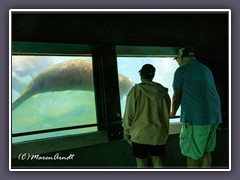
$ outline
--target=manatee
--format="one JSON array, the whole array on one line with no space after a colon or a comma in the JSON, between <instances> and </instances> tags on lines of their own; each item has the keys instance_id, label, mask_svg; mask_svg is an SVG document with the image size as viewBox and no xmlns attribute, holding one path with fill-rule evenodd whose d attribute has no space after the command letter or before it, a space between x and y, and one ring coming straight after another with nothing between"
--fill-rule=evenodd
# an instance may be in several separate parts
<instances>
[{"instance_id":1,"label":"manatee","mask_svg":"<svg viewBox=\"0 0 240 180\"><path fill-rule=\"evenodd\" d=\"M25 101L32 96L40 93L49 92L61 91L74 90L93 91L93 84L92 65L91 61L83 60L67 60L49 67L34 77L30 83L26 85L19 98L14 101L12 105L12 111L16 109L19 106ZM133 87L134 83L131 79L119 73L119 80L120 94L125 95L129 92L129 90Z\"/></svg>"}]
</instances>

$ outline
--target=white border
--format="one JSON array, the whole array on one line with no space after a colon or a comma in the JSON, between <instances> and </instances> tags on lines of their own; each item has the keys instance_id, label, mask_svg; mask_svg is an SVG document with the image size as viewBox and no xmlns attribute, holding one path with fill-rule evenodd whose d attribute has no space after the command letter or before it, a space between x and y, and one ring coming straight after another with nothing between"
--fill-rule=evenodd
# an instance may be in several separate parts
<instances>
[{"instance_id":1,"label":"white border","mask_svg":"<svg viewBox=\"0 0 240 180\"><path fill-rule=\"evenodd\" d=\"M8 11L23 12L21 11L30 12L67 12L167 12L171 11L176 12L229 12L232 10L228 9L11 9Z\"/></svg>"},{"instance_id":2,"label":"white border","mask_svg":"<svg viewBox=\"0 0 240 180\"><path fill-rule=\"evenodd\" d=\"M11 148L12 142L11 132L12 128L12 119L11 114L12 116L11 108L12 110L11 106L12 104L11 100L12 94L12 85L11 87L12 81L12 67L11 69L12 63L11 65L12 60L11 56L12 50L12 37L11 32L12 28L11 23L12 25L11 20L12 16L11 11L10 9L9 14L9 170L13 170L11 168L11 156L12 158L11 154L12 146Z\"/></svg>"},{"instance_id":3,"label":"white border","mask_svg":"<svg viewBox=\"0 0 240 180\"><path fill-rule=\"evenodd\" d=\"M11 88L12 90L11 81L11 56L12 40L11 31L12 27L11 24L12 16L12 12L228 12L229 14L228 18L229 22L228 26L229 34L229 39L228 43L229 43L228 49L229 53L229 80L228 78L229 84L229 139L229 169L12 169L11 166L11 142L12 144L11 137L11 129L12 125L11 120L11 98L9 98L9 170L12 171L231 171L231 10L229 9L10 9L9 12L9 95L11 95Z\"/></svg>"},{"instance_id":4,"label":"white border","mask_svg":"<svg viewBox=\"0 0 240 180\"><path fill-rule=\"evenodd\" d=\"M229 115L228 117L229 121L228 119L229 125L229 170L231 170L231 146L232 148L231 143L231 126L232 128L231 119L232 121L231 116L231 60L232 62L231 55L231 10L228 11L229 15L229 20L228 18L229 22L228 27L229 35L228 48L229 56L228 61L229 59L229 67L228 71L229 75L228 83L229 81L229 85L228 89L229 88L228 92L229 94L228 96L229 100L228 105L229 103L228 111Z\"/></svg>"}]
</instances>

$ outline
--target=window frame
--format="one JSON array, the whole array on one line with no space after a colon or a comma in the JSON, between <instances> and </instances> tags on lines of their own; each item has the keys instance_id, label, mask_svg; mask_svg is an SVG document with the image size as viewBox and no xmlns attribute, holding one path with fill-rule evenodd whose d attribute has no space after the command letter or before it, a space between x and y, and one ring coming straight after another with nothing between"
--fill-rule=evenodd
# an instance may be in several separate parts
<instances>
[{"instance_id":1,"label":"window frame","mask_svg":"<svg viewBox=\"0 0 240 180\"><path fill-rule=\"evenodd\" d=\"M9 58L9 73L10 71L9 81L11 82L12 64L11 60L11 56L16 55L28 55L32 56L36 55L49 56L77 56L75 57L84 56L93 56L91 46L87 45L72 44L56 43L31 42L19 42L13 41L11 44L11 50L12 50ZM106 124L104 120L99 120L97 113L96 116L96 123L90 124L81 125L64 127L47 129L41 130L31 131L16 133L12 134L12 114L11 107L12 103L11 101L12 93L12 89L11 84L10 82L9 85L9 91L10 95L9 102L9 110L10 108L9 115L9 127L11 127L10 132L11 139L17 137L34 135L39 134L70 130L82 128L92 127L96 126L97 127L97 131L101 131ZM38 138L40 139L26 140L29 141L38 141L44 139L42 138ZM94 88L96 89L100 89L97 87L95 87L95 81L94 84ZM96 94L95 96L95 107L96 105ZM93 76L95 74L97 74L93 72ZM93 63L93 59L92 57L92 61ZM94 71L95 67L93 70ZM97 111L97 106L96 109Z\"/></svg>"},{"instance_id":2,"label":"window frame","mask_svg":"<svg viewBox=\"0 0 240 180\"><path fill-rule=\"evenodd\" d=\"M98 130L96 131L107 131L109 141L123 138L120 100L117 69L117 56L123 56L160 57L175 57L178 47L167 47L145 46L125 46L103 45L88 45L74 44L56 43L34 42L23 42L13 41L11 45L12 50L11 55L37 55L74 56L92 56L95 97L97 123L76 126L57 128L35 131L12 134L11 137L15 137L45 133L69 130L97 126Z\"/></svg>"}]
</instances>

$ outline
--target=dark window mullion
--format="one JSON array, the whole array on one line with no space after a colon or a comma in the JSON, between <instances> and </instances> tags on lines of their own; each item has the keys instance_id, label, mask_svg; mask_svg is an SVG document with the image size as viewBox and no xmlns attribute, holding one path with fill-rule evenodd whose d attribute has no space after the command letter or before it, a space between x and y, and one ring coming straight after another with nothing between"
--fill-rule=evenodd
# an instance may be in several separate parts
<instances>
[{"instance_id":1,"label":"dark window mullion","mask_svg":"<svg viewBox=\"0 0 240 180\"><path fill-rule=\"evenodd\" d=\"M106 45L101 47L101 51L103 66L102 65L103 71L104 83L103 81L104 88L105 100L104 98L106 110L106 118L108 126L107 127L109 140L114 140L121 139L123 138L122 123L116 124L111 123L117 121L121 122L121 114L120 101L119 88L118 79L117 60L115 48L115 47L110 45Z\"/></svg>"}]
</instances>

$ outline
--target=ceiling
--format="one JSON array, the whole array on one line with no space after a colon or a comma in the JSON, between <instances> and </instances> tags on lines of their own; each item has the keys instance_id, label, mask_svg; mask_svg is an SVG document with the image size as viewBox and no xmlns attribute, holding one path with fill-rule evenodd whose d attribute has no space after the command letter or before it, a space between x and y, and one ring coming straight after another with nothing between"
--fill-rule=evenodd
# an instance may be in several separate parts
<instances>
[{"instance_id":1,"label":"ceiling","mask_svg":"<svg viewBox=\"0 0 240 180\"><path fill-rule=\"evenodd\" d=\"M224 44L226 46L228 39L228 14L223 12L217 13L144 13L132 13L128 14L124 13L120 14L121 13L91 13L51 13L47 12L35 13L14 12L12 15L12 40L17 41L43 42L89 44L102 44L125 45L164 46L198 46L202 47L208 45L217 43L216 46Z\"/></svg>"}]
</instances>

